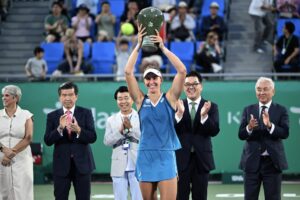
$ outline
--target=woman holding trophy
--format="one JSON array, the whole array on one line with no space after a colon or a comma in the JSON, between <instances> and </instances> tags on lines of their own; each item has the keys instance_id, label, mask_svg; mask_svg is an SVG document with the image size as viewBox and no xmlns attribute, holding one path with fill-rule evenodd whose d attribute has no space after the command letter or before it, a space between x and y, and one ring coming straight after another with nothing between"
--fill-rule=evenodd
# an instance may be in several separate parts
<instances>
[{"instance_id":1,"label":"woman holding trophy","mask_svg":"<svg viewBox=\"0 0 300 200\"><path fill-rule=\"evenodd\" d=\"M176 199L177 191L177 171L175 151L181 147L175 131L174 126L176 103L179 98L182 91L186 73L186 68L179 58L165 47L163 41L158 32L159 27L154 29L156 35L149 35L149 31L144 23L139 20L138 31L138 43L130 56L125 68L125 74L129 92L134 101L139 112L141 127L141 135L136 166L136 176L139 181L142 194L144 200L152 200L157 199L157 187L160 192L160 200L171 199ZM156 68L152 66L147 67L143 75L144 84L148 91L144 94L140 88L134 74L134 70L140 48L143 48L145 36L147 39L147 45L151 42L159 45L158 46L176 69L177 73L174 78L171 88L164 94L161 90L161 85L163 81L161 72ZM152 48L158 48L156 47L149 47ZM147 46L146 49L150 48Z\"/></svg>"}]
</instances>

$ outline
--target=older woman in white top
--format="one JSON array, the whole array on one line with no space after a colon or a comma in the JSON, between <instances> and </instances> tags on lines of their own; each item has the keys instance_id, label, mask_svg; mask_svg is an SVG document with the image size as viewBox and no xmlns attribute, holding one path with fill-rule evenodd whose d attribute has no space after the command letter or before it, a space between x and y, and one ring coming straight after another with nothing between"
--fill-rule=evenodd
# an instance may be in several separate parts
<instances>
[{"instance_id":1,"label":"older woman in white top","mask_svg":"<svg viewBox=\"0 0 300 200\"><path fill-rule=\"evenodd\" d=\"M33 131L33 122L32 118L33 114L26 110L24 110L18 105L22 95L20 88L14 85L9 85L2 88L2 98L4 109L0 110L0 187L0 199L17 200L33 200L33 161L29 144L31 142Z\"/></svg>"}]
</instances>

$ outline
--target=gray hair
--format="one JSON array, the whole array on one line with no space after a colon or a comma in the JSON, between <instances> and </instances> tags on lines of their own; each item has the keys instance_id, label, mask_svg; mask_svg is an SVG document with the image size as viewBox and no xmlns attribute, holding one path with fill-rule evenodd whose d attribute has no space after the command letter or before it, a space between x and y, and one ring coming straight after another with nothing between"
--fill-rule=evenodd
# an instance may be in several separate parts
<instances>
[{"instance_id":1,"label":"gray hair","mask_svg":"<svg viewBox=\"0 0 300 200\"><path fill-rule=\"evenodd\" d=\"M18 86L14 85L8 85L2 88L2 95L6 92L15 97L17 97L18 101L17 100L17 104L20 102L22 94L21 90Z\"/></svg>"},{"instance_id":2,"label":"gray hair","mask_svg":"<svg viewBox=\"0 0 300 200\"><path fill-rule=\"evenodd\" d=\"M258 84L262 82L269 82L272 89L273 89L275 88L275 84L271 78L263 77L259 77L256 83L255 88L257 88Z\"/></svg>"}]
</instances>

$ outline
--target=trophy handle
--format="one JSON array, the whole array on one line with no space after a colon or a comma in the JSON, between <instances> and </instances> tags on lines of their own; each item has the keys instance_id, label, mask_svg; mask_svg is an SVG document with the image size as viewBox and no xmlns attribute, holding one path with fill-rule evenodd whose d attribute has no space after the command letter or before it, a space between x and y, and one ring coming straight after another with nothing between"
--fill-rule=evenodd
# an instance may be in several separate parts
<instances>
[{"instance_id":1,"label":"trophy handle","mask_svg":"<svg viewBox=\"0 0 300 200\"><path fill-rule=\"evenodd\" d=\"M142 46L143 51L150 52L156 52L158 49L157 45L151 41L149 35L148 37L147 35L143 37Z\"/></svg>"}]
</instances>

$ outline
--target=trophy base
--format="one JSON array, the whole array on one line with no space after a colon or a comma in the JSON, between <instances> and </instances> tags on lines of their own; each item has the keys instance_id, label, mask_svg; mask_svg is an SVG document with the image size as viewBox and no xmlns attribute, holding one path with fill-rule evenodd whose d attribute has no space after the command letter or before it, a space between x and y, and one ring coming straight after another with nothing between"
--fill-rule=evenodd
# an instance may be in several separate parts
<instances>
[{"instance_id":1,"label":"trophy base","mask_svg":"<svg viewBox=\"0 0 300 200\"><path fill-rule=\"evenodd\" d=\"M148 52L152 52L150 53L155 52L159 49L158 48L157 45L150 40L149 36L145 36L143 39L142 46L143 47L141 47L143 51Z\"/></svg>"}]
</instances>

